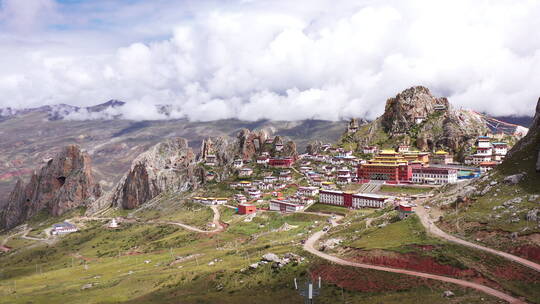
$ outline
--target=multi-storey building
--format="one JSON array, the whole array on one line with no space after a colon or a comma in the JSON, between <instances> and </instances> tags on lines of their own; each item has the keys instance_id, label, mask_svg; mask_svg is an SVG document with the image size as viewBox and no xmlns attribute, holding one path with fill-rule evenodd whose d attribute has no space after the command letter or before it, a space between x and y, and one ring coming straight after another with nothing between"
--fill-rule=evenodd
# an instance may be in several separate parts
<instances>
[{"instance_id":1,"label":"multi-storey building","mask_svg":"<svg viewBox=\"0 0 540 304\"><path fill-rule=\"evenodd\" d=\"M428 164L430 160L429 154L428 152L412 151L407 151L409 152L405 152L402 154L403 158L407 160L409 164L414 163Z\"/></svg>"},{"instance_id":2,"label":"multi-storey building","mask_svg":"<svg viewBox=\"0 0 540 304\"><path fill-rule=\"evenodd\" d=\"M453 156L447 152L442 150L440 150L436 152L431 156L430 163L435 164L443 164L441 165L451 164L453 161Z\"/></svg>"},{"instance_id":3,"label":"multi-storey building","mask_svg":"<svg viewBox=\"0 0 540 304\"><path fill-rule=\"evenodd\" d=\"M302 204L295 203L285 200L279 200L273 199L272 201L271 199L269 206L269 210L274 211L287 212L285 213L292 212L297 212L302 210L305 206Z\"/></svg>"},{"instance_id":4,"label":"multi-storey building","mask_svg":"<svg viewBox=\"0 0 540 304\"><path fill-rule=\"evenodd\" d=\"M358 165L357 175L359 179L377 180L392 181L392 182L409 181L412 177L412 167L409 165L407 160L398 153L393 151L382 151L381 153L371 160L366 163Z\"/></svg>"},{"instance_id":5,"label":"multi-storey building","mask_svg":"<svg viewBox=\"0 0 540 304\"><path fill-rule=\"evenodd\" d=\"M508 147L507 143L503 142L496 142L492 144L493 146L493 152L494 160L497 161L502 161L505 157L508 151Z\"/></svg>"},{"instance_id":6,"label":"multi-storey building","mask_svg":"<svg viewBox=\"0 0 540 304\"><path fill-rule=\"evenodd\" d=\"M300 186L302 187L298 187L298 193L303 196L314 196L318 194L319 190L319 188L317 187L310 187Z\"/></svg>"},{"instance_id":7,"label":"multi-storey building","mask_svg":"<svg viewBox=\"0 0 540 304\"><path fill-rule=\"evenodd\" d=\"M239 177L249 177L253 174L253 170L250 168L244 167L246 168L241 168L239 171Z\"/></svg>"},{"instance_id":8,"label":"multi-storey building","mask_svg":"<svg viewBox=\"0 0 540 304\"><path fill-rule=\"evenodd\" d=\"M376 154L378 152L378 148L375 146L366 146L364 147L363 148L363 154Z\"/></svg>"},{"instance_id":9,"label":"multi-storey building","mask_svg":"<svg viewBox=\"0 0 540 304\"><path fill-rule=\"evenodd\" d=\"M416 167L412 169L412 182L422 184L426 183L429 184L443 184L456 183L458 179L457 169L446 168L426 167Z\"/></svg>"},{"instance_id":10,"label":"multi-storey building","mask_svg":"<svg viewBox=\"0 0 540 304\"><path fill-rule=\"evenodd\" d=\"M357 209L362 208L382 208L386 206L389 200L388 196L384 196L368 193L355 193L331 190L320 190L319 195L319 203L325 204Z\"/></svg>"}]
</instances>

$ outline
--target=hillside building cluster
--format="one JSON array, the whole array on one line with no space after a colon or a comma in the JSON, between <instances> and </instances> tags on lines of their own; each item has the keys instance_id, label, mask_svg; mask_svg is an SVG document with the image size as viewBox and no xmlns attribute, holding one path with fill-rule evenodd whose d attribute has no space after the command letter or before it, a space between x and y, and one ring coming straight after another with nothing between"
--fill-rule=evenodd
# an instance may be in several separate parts
<instances>
[{"instance_id":1,"label":"hillside building cluster","mask_svg":"<svg viewBox=\"0 0 540 304\"><path fill-rule=\"evenodd\" d=\"M503 142L492 142L489 137L478 137L478 143L473 155L467 158L469 167L456 162L452 154L441 149L435 152L416 151L406 144L401 144L392 149L381 149L376 146L365 146L356 154L349 150L327 144L321 144L309 154L294 155L294 157L282 156L274 151L283 151L283 144L278 141L267 140L265 144L273 144L272 153L264 152L250 160L235 159L232 165L236 172L237 179L228 184L235 193L231 198L193 197L194 201L206 205L235 204L239 214L245 215L255 213L260 208L278 212L296 212L304 210L316 202L323 204L353 209L368 208L383 208L393 202L402 219L411 214L411 206L404 203L396 205L395 198L373 193L378 187L370 185L395 184L442 185L456 183L463 178L459 173L470 168L470 172L502 161L507 152L507 144ZM359 130L358 122L353 120L347 125L347 133L353 133ZM205 160L205 164L217 163L215 157L208 155ZM369 185L357 187L349 184ZM345 189L358 189L358 191L345 191Z\"/></svg>"},{"instance_id":2,"label":"hillside building cluster","mask_svg":"<svg viewBox=\"0 0 540 304\"><path fill-rule=\"evenodd\" d=\"M489 171L504 160L508 151L508 144L505 142L495 141L494 142L490 136L482 136L478 138L476 146L476 153L465 158L465 164L478 166L482 172Z\"/></svg>"}]
</instances>

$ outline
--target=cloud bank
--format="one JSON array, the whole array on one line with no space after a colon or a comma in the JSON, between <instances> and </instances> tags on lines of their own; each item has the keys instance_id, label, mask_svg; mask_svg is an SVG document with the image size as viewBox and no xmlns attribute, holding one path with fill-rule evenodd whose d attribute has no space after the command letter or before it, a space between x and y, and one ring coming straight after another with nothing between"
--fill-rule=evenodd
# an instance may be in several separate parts
<instances>
[{"instance_id":1,"label":"cloud bank","mask_svg":"<svg viewBox=\"0 0 540 304\"><path fill-rule=\"evenodd\" d=\"M447 96L454 105L496 115L531 115L540 92L540 38L533 29L540 28L540 1L474 1L328 1L154 1L136 2L126 5L112 0L105 6L56 2L52 0L3 0L0 12L0 62L4 67L0 72L0 107L25 107L61 103L86 106L112 99L127 101L121 115L135 120L163 118L154 105L172 104L171 117L203 121L230 118L249 120L267 119L282 120L316 119L335 120L352 117L374 118L382 113L386 99L413 85L426 85L437 95ZM73 119L95 118L80 112Z\"/></svg>"}]
</instances>

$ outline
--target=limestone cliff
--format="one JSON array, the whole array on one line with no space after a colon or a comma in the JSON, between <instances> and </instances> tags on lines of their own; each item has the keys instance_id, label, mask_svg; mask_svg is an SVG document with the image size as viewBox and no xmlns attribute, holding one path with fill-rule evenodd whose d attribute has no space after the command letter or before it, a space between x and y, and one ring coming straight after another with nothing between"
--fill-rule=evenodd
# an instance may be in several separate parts
<instances>
[{"instance_id":1,"label":"limestone cliff","mask_svg":"<svg viewBox=\"0 0 540 304\"><path fill-rule=\"evenodd\" d=\"M87 204L101 195L100 185L95 182L92 172L90 157L76 145L71 145L66 147L37 172L35 171L27 184L23 185L22 180L18 180L7 201L0 212L0 226L9 229L25 221L43 210L54 216L58 216L71 209Z\"/></svg>"}]
</instances>

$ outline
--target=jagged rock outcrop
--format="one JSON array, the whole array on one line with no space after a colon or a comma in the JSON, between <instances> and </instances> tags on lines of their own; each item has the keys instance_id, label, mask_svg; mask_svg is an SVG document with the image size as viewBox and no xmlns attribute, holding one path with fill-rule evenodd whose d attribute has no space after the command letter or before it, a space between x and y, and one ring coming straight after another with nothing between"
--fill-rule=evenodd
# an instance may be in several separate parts
<instances>
[{"instance_id":1,"label":"jagged rock outcrop","mask_svg":"<svg viewBox=\"0 0 540 304\"><path fill-rule=\"evenodd\" d=\"M387 100L384 114L374 121L362 127L356 133L343 135L341 143L356 143L358 151L365 145L380 145L390 147L406 143L414 144L419 150L430 151L441 149L449 150L459 157L470 149L478 136L483 135L489 131L486 124L479 115L470 111L453 109L448 100L444 97L440 98L434 97L428 89L421 86L417 86L405 90L394 97Z\"/></svg>"},{"instance_id":2,"label":"jagged rock outcrop","mask_svg":"<svg viewBox=\"0 0 540 304\"><path fill-rule=\"evenodd\" d=\"M66 147L37 172L34 172L28 184L24 185L22 180L18 180L6 203L0 211L0 226L6 228L12 228L30 218L43 210L54 216L58 216L71 209L90 203L101 195L101 187L95 182L92 172L90 156L76 145L71 145Z\"/></svg>"},{"instance_id":3,"label":"jagged rock outcrop","mask_svg":"<svg viewBox=\"0 0 540 304\"><path fill-rule=\"evenodd\" d=\"M93 204L87 213L92 213L109 206L119 207L125 209L131 209L136 208L147 202L163 192L168 191L185 191L197 188L202 182L202 169L197 166L196 156L192 149L188 146L187 140L180 138L173 138L161 143L157 144L147 151L138 156L132 163L131 167L128 173L124 175L117 185L107 194Z\"/></svg>"},{"instance_id":4,"label":"jagged rock outcrop","mask_svg":"<svg viewBox=\"0 0 540 304\"><path fill-rule=\"evenodd\" d=\"M205 168L201 173L202 173L201 179L205 182L213 180L214 181L219 182L229 177L234 171L233 163L235 159L241 158L239 138L219 137L203 139L200 152L197 158L198 162L205 163L209 158L213 158L213 164L210 169Z\"/></svg>"},{"instance_id":5,"label":"jagged rock outcrop","mask_svg":"<svg viewBox=\"0 0 540 304\"><path fill-rule=\"evenodd\" d=\"M310 143L309 143L306 148L306 153L313 155L320 153L322 150L323 142L321 141L315 141Z\"/></svg>"},{"instance_id":6,"label":"jagged rock outcrop","mask_svg":"<svg viewBox=\"0 0 540 304\"><path fill-rule=\"evenodd\" d=\"M356 118L352 118L349 122L349 123L347 127L347 133L353 133L357 131L359 127L359 124L357 119Z\"/></svg>"},{"instance_id":7,"label":"jagged rock outcrop","mask_svg":"<svg viewBox=\"0 0 540 304\"><path fill-rule=\"evenodd\" d=\"M243 160L251 160L254 156L258 155L263 146L268 138L268 133L264 130L255 131L251 131L247 129L243 129L238 133L237 137L239 141L239 151L240 155Z\"/></svg>"},{"instance_id":8,"label":"jagged rock outcrop","mask_svg":"<svg viewBox=\"0 0 540 304\"><path fill-rule=\"evenodd\" d=\"M392 134L405 132L415 125L417 119L425 119L429 116L438 111L436 107L441 107L440 111L448 112L450 105L447 99L443 97L439 98L434 97L426 87L420 86L416 86L405 90L394 97L387 100L384 114L383 114L381 122L386 132Z\"/></svg>"},{"instance_id":9,"label":"jagged rock outcrop","mask_svg":"<svg viewBox=\"0 0 540 304\"><path fill-rule=\"evenodd\" d=\"M199 161L204 161L210 156L215 158L215 167L224 167L231 166L233 162L237 157L239 146L238 139L233 139L226 137L216 137L204 139L201 145L200 153L198 157Z\"/></svg>"}]
</instances>

